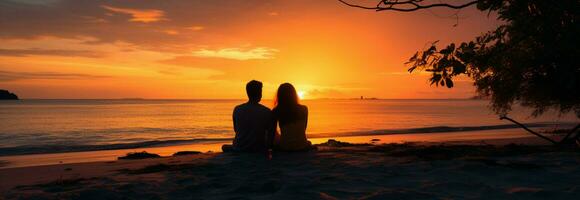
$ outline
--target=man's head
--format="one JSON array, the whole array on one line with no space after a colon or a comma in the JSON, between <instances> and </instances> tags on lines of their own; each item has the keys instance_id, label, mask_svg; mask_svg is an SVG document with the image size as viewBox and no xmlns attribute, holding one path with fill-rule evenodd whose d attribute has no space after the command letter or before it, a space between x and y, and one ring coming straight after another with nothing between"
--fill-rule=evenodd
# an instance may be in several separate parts
<instances>
[{"instance_id":1,"label":"man's head","mask_svg":"<svg viewBox=\"0 0 580 200\"><path fill-rule=\"evenodd\" d=\"M246 90L249 100L249 101L256 102L260 102L260 101L262 97L262 83L258 81L254 80L252 80L246 84Z\"/></svg>"}]
</instances>

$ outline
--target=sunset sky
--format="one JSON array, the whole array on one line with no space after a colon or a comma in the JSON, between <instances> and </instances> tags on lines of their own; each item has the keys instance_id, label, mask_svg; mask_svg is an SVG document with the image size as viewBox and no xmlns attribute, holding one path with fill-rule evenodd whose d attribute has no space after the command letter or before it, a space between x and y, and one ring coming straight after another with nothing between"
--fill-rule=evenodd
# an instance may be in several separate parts
<instances>
[{"instance_id":1,"label":"sunset sky","mask_svg":"<svg viewBox=\"0 0 580 200\"><path fill-rule=\"evenodd\" d=\"M384 98L461 98L473 96L475 91L467 79L459 80L454 89L436 88L427 83L428 74L409 74L404 63L416 51L439 39L441 44L470 40L500 24L492 13L490 17L472 7L458 12L458 20L451 16L458 11L442 9L409 13L377 12L348 7L335 0L241 0L237 1L199 0L135 0L115 1L61 0L0 0L0 88L9 90L25 98L245 98L244 84L252 78L264 82L264 98L272 98L277 86L284 82L291 82L308 98L348 98L362 96Z\"/></svg>"}]
</instances>

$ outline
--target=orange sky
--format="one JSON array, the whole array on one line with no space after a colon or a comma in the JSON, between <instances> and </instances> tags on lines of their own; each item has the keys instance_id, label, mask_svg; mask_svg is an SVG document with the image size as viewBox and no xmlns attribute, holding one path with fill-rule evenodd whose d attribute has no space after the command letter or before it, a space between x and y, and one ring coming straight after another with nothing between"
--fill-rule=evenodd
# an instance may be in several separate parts
<instances>
[{"instance_id":1,"label":"orange sky","mask_svg":"<svg viewBox=\"0 0 580 200\"><path fill-rule=\"evenodd\" d=\"M273 97L276 87L283 82L291 82L309 98L347 98L361 96L384 98L461 98L473 96L474 89L469 81L458 81L453 89L429 87L426 74L408 74L404 63L415 51L423 48L430 42L440 39L442 44L469 40L498 25L498 21L472 8L462 10L458 13L459 21L450 16L457 11L442 9L410 13L378 12L347 7L334 0L261 0L216 1L212 0L191 1L171 0L92 1L76 0L6 0L0 2L0 88L10 90L24 98L245 98L244 86L248 80L255 79L264 81L264 99Z\"/></svg>"}]
</instances>

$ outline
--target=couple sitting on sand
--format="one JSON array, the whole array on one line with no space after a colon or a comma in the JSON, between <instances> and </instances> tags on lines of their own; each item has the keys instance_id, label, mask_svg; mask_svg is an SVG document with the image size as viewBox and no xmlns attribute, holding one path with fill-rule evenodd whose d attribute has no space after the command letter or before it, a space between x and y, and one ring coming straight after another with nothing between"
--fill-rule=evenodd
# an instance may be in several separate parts
<instances>
[{"instance_id":1,"label":"couple sitting on sand","mask_svg":"<svg viewBox=\"0 0 580 200\"><path fill-rule=\"evenodd\" d=\"M275 102L275 106L272 110L260 104L262 96L262 82L253 80L247 83L246 88L247 95L249 99L247 103L236 106L233 113L233 122L235 134L233 145L223 145L221 149L225 152L263 152L272 149L284 151L304 151L312 149L311 142L307 140L305 132L307 127L308 113L307 107L299 104L297 92L291 84L287 83L281 84L278 89ZM277 131L277 124L279 124L280 130L280 135Z\"/></svg>"}]
</instances>

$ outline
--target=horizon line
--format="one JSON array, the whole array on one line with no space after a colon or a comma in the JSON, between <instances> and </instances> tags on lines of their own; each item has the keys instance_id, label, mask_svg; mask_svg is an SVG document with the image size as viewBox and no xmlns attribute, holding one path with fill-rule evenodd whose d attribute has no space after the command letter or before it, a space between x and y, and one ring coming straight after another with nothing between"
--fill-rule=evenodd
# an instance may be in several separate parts
<instances>
[{"instance_id":1,"label":"horizon line","mask_svg":"<svg viewBox=\"0 0 580 200\"><path fill-rule=\"evenodd\" d=\"M247 100L247 98L21 98L18 100ZM358 98L312 98L300 99L303 100L471 100L475 99L471 97L459 98L377 98L371 97L373 98L366 98L362 99ZM275 100L270 98L269 98L261 100Z\"/></svg>"}]
</instances>

